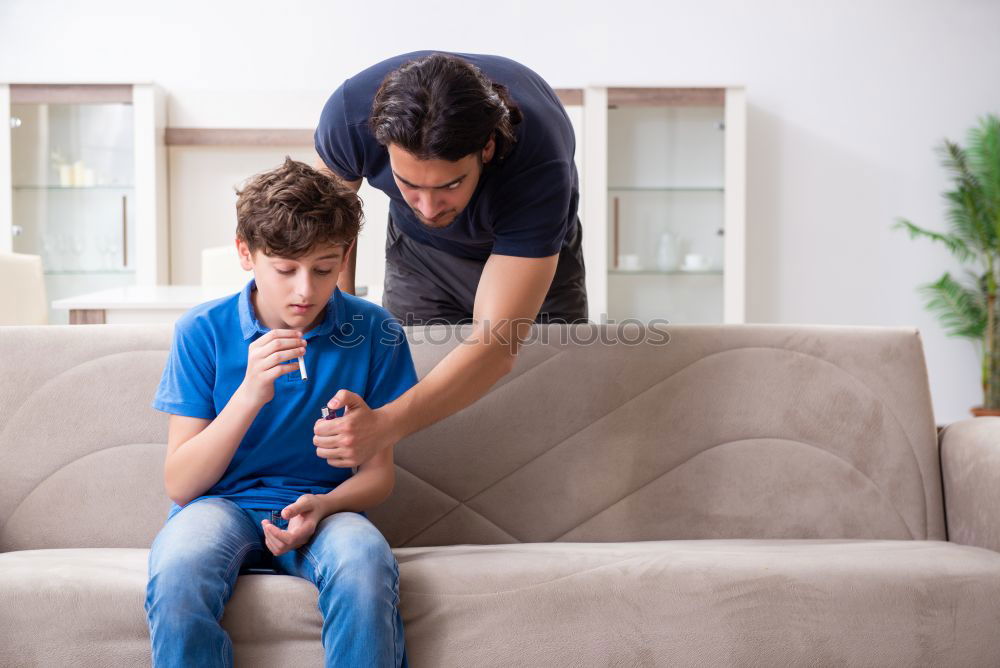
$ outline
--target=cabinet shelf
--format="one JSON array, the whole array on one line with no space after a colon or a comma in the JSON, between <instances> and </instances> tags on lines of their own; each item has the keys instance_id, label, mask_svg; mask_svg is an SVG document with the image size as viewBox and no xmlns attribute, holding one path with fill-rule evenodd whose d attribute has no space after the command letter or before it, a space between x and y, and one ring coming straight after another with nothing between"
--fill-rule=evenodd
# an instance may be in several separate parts
<instances>
[{"instance_id":1,"label":"cabinet shelf","mask_svg":"<svg viewBox=\"0 0 1000 668\"><path fill-rule=\"evenodd\" d=\"M109 275L114 275L135 274L135 269L118 268L116 269L75 270L62 270L46 271L43 273L47 276L86 276Z\"/></svg>"},{"instance_id":2,"label":"cabinet shelf","mask_svg":"<svg viewBox=\"0 0 1000 668\"><path fill-rule=\"evenodd\" d=\"M609 186L609 192L705 192L724 193L724 188L720 187L652 187L630 186Z\"/></svg>"},{"instance_id":3,"label":"cabinet shelf","mask_svg":"<svg viewBox=\"0 0 1000 668\"><path fill-rule=\"evenodd\" d=\"M129 185L106 185L84 186L58 186L52 185L42 186L30 185L28 186L13 186L14 192L21 191L110 191L133 190L135 186Z\"/></svg>"},{"instance_id":4,"label":"cabinet shelf","mask_svg":"<svg viewBox=\"0 0 1000 668\"><path fill-rule=\"evenodd\" d=\"M657 276L677 276L706 275L723 276L723 271L718 269L712 270L672 270L668 271L653 269L630 270L616 269L611 269L607 272L611 275L622 276L650 275Z\"/></svg>"}]
</instances>

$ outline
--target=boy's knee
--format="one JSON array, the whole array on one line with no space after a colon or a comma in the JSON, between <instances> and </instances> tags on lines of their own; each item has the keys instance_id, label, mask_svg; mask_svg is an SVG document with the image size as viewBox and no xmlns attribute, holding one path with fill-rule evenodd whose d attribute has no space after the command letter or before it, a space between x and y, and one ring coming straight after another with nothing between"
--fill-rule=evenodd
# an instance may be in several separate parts
<instances>
[{"instance_id":1,"label":"boy's knee","mask_svg":"<svg viewBox=\"0 0 1000 668\"><path fill-rule=\"evenodd\" d=\"M156 616L164 623L183 626L203 615L220 618L225 601L229 598L229 583L215 571L198 562L198 558L185 555L162 560L150 570L144 606L148 617L152 618L157 610L163 613Z\"/></svg>"},{"instance_id":2,"label":"boy's knee","mask_svg":"<svg viewBox=\"0 0 1000 668\"><path fill-rule=\"evenodd\" d=\"M394 574L396 566L394 557L389 546L378 529L362 516L352 513L345 517L330 516L335 520L327 525L321 537L317 558L332 570L335 575L354 574L382 580L387 574Z\"/></svg>"}]
</instances>

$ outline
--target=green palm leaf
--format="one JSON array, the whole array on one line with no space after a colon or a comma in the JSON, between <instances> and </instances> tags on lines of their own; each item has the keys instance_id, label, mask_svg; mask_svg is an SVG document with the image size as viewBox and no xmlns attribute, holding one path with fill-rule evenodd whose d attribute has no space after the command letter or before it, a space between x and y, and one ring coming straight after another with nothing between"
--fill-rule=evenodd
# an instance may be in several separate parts
<instances>
[{"instance_id":1,"label":"green palm leaf","mask_svg":"<svg viewBox=\"0 0 1000 668\"><path fill-rule=\"evenodd\" d=\"M976 286L964 286L953 278L948 272L937 281L920 287L920 292L926 297L926 307L935 314L948 334L952 336L982 340L987 324L987 314L981 290Z\"/></svg>"},{"instance_id":2,"label":"green palm leaf","mask_svg":"<svg viewBox=\"0 0 1000 668\"><path fill-rule=\"evenodd\" d=\"M968 147L966 151L969 171L974 175L979 185L982 196L981 208L984 219L994 228L994 234L1000 237L1000 119L993 114L980 119L980 125L969 130L967 137Z\"/></svg>"},{"instance_id":3,"label":"green palm leaf","mask_svg":"<svg viewBox=\"0 0 1000 668\"><path fill-rule=\"evenodd\" d=\"M977 176L971 167L968 152L948 140L944 140L943 146L938 150L942 157L942 165L951 173L956 185L956 190L943 193L948 205L946 212L952 234L978 251L996 246L997 229L993 222L984 212L983 189Z\"/></svg>"},{"instance_id":4,"label":"green palm leaf","mask_svg":"<svg viewBox=\"0 0 1000 668\"><path fill-rule=\"evenodd\" d=\"M953 234L943 234L922 228L905 219L897 218L897 222L893 225L893 229L906 229L909 233L911 239L924 237L944 244L953 255L963 262L968 262L976 259L977 255L965 239Z\"/></svg>"},{"instance_id":5,"label":"green palm leaf","mask_svg":"<svg viewBox=\"0 0 1000 668\"><path fill-rule=\"evenodd\" d=\"M965 285L946 272L938 281L920 286L928 310L935 314L949 335L971 339L976 343L980 353L984 396L983 407L1000 409L1000 320L996 311L996 299L1000 274L1000 116L988 115L968 132L966 149L946 139L937 150L942 164L952 179L952 189L944 193L948 232L937 232L920 227L904 219L897 218L893 227L907 230L911 238L925 238L944 245L961 263L978 265L979 271L966 270L969 280Z\"/></svg>"}]
</instances>

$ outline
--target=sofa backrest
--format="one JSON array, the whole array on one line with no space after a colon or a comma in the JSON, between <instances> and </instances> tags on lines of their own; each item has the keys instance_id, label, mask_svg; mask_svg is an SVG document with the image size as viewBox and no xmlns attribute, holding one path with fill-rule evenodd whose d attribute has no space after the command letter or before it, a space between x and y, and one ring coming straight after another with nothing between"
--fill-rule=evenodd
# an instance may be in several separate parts
<instances>
[{"instance_id":1,"label":"sofa backrest","mask_svg":"<svg viewBox=\"0 0 1000 668\"><path fill-rule=\"evenodd\" d=\"M812 538L945 539L936 433L920 336L915 329L776 325L671 325L652 330L633 326L537 326L511 373L471 407L401 442L396 448L397 484L391 499L368 513L394 546L553 541L613 541L715 538ZM170 344L171 326L92 326L0 327L0 551L52 547L148 547L170 508L162 483L167 419L149 407ZM464 329L441 326L408 330L419 375L423 376L456 345Z\"/></svg>"}]
</instances>

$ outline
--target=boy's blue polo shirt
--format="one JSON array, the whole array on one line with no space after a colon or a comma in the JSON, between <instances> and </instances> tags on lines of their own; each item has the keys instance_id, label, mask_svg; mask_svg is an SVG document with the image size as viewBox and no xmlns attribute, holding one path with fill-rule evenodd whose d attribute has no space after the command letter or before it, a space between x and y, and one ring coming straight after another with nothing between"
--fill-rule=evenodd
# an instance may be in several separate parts
<instances>
[{"instance_id":1,"label":"boy's blue polo shirt","mask_svg":"<svg viewBox=\"0 0 1000 668\"><path fill-rule=\"evenodd\" d=\"M305 358L308 380L302 381L299 370L281 376L274 382L274 398L260 409L220 480L200 497L226 497L245 508L283 508L305 493L325 494L352 475L351 468L335 468L314 453L313 428L322 408L342 388L359 394L371 408L378 408L401 395L418 381L403 328L381 307L336 289L328 302L322 322L303 334L307 342ZM222 411L245 377L249 345L270 330L256 319L250 295L256 284L252 279L240 293L195 306L176 322L171 350L152 407L174 415L213 419Z\"/></svg>"}]
</instances>

